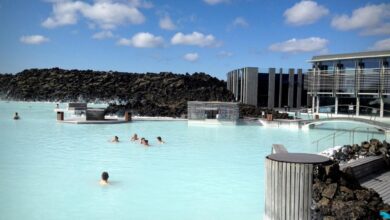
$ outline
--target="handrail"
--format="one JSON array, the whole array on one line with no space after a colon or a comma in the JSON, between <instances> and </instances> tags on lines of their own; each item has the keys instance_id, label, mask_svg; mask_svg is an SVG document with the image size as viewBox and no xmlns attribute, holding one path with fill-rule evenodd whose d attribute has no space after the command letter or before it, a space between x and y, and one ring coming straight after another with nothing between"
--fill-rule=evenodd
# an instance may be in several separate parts
<instances>
[{"instance_id":1,"label":"handrail","mask_svg":"<svg viewBox=\"0 0 390 220\"><path fill-rule=\"evenodd\" d=\"M360 105L359 108L367 109L371 109L371 113L366 116L368 116L370 117L369 120L374 121L376 121L380 119L376 117L380 111L380 110L381 109L368 106L364 106ZM360 117L355 115L357 114L352 114L352 113L348 111L348 117L355 118L353 117L357 118ZM343 107L348 107L353 106L355 110L355 107L358 105L354 105L340 104L342 105L338 105L338 107L342 106ZM333 112L332 111L330 112L326 112L326 117L329 118L329 113L331 118L332 116L333 118L332 114ZM319 107L327 108L331 107L335 107L335 105L327 105L325 106L321 106ZM390 113L390 110L387 110L383 109L383 112ZM375 114L374 112L373 114L372 110L376 110Z\"/></svg>"},{"instance_id":2,"label":"handrail","mask_svg":"<svg viewBox=\"0 0 390 220\"><path fill-rule=\"evenodd\" d=\"M386 123L378 121L367 119L355 117L354 118L346 117L331 117L333 118L328 118L316 120L304 120L301 122L306 122L306 126L308 124L319 122L318 123L326 121L335 121L342 120L358 122L364 123L373 126L375 126L381 129L390 130L390 123Z\"/></svg>"},{"instance_id":3,"label":"handrail","mask_svg":"<svg viewBox=\"0 0 390 220\"><path fill-rule=\"evenodd\" d=\"M363 127L356 127L349 130L337 131L320 138L312 142L312 144L316 143L317 152L318 152L319 146L319 144L321 141L328 140L331 138L333 138L333 147L336 146L336 137L338 137L346 133L349 133L350 144L354 144L355 136L355 132L359 132L358 129L365 128L367 131L367 140L369 139L368 132L373 128ZM373 138L373 133L372 136L371 138ZM363 131L362 131L360 132L365 132Z\"/></svg>"},{"instance_id":4,"label":"handrail","mask_svg":"<svg viewBox=\"0 0 390 220\"><path fill-rule=\"evenodd\" d=\"M335 146L335 141L336 137L341 135L342 134L349 132L347 131L339 131L332 133L315 141L312 142L312 144L316 143L317 151L318 153L318 148L320 140L321 141L330 139L332 136L333 140L333 146Z\"/></svg>"}]
</instances>

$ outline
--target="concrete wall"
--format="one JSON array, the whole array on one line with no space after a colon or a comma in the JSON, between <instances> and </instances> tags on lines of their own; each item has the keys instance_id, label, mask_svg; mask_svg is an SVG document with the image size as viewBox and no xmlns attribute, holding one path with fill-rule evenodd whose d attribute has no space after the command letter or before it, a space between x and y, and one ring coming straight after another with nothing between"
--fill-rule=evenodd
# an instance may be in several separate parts
<instances>
[{"instance_id":1,"label":"concrete wall","mask_svg":"<svg viewBox=\"0 0 390 220\"><path fill-rule=\"evenodd\" d=\"M235 95L236 100L242 103L249 104L257 106L257 102L258 80L258 68L252 67L247 67L245 68L239 69L231 71L227 74L227 85L228 89Z\"/></svg>"},{"instance_id":2,"label":"concrete wall","mask_svg":"<svg viewBox=\"0 0 390 220\"><path fill-rule=\"evenodd\" d=\"M270 109L273 109L275 106L275 72L276 72L275 68L269 68L268 75L269 73L268 84L268 106L266 106Z\"/></svg>"},{"instance_id":3,"label":"concrete wall","mask_svg":"<svg viewBox=\"0 0 390 220\"><path fill-rule=\"evenodd\" d=\"M296 70L292 69L289 69L288 73L289 75L289 79L288 96L288 106L292 108L293 106L294 108L294 71Z\"/></svg>"},{"instance_id":4,"label":"concrete wall","mask_svg":"<svg viewBox=\"0 0 390 220\"><path fill-rule=\"evenodd\" d=\"M296 104L296 108L300 108L301 107L302 93L303 82L302 73L302 69L298 69L297 72L298 72L297 87Z\"/></svg>"}]
</instances>

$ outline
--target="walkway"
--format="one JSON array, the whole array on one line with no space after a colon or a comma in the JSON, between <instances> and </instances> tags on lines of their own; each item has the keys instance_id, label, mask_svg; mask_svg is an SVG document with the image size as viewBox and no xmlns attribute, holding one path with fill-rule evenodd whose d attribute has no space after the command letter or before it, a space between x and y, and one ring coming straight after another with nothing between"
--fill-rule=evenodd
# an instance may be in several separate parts
<instances>
[{"instance_id":1,"label":"walkway","mask_svg":"<svg viewBox=\"0 0 390 220\"><path fill-rule=\"evenodd\" d=\"M388 171L378 175L376 174L372 174L368 176L363 180L360 181L362 186L374 189L382 198L385 203L390 204L390 171Z\"/></svg>"},{"instance_id":2,"label":"walkway","mask_svg":"<svg viewBox=\"0 0 390 220\"><path fill-rule=\"evenodd\" d=\"M329 118L314 119L306 120L302 120L300 121L301 125L320 124L325 122L336 121L358 122L370 125L384 131L390 131L390 123L384 122L368 119L361 117L331 117Z\"/></svg>"}]
</instances>

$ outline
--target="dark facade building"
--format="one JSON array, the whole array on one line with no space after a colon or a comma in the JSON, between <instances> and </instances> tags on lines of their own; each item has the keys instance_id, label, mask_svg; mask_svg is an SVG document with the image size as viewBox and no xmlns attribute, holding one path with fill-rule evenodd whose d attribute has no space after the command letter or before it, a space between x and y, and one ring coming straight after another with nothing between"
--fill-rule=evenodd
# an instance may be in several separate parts
<instances>
[{"instance_id":1,"label":"dark facade building","mask_svg":"<svg viewBox=\"0 0 390 220\"><path fill-rule=\"evenodd\" d=\"M300 108L307 105L307 92L304 88L304 82L306 75L302 73L302 69L288 69L287 73L280 69L277 73L275 68L269 68L267 72L260 73L256 67L246 67L244 68L234 70L227 73L227 86L230 91L232 91L236 98L236 101L241 103L254 105L260 107L266 107L270 109L275 108L281 108L287 106L293 108Z\"/></svg>"}]
</instances>

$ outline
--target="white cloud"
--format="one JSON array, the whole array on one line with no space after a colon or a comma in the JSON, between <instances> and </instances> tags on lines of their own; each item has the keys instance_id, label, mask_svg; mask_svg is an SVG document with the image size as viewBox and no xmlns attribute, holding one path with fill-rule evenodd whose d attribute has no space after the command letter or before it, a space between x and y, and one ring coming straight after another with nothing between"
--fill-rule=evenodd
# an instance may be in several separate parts
<instances>
[{"instance_id":1,"label":"white cloud","mask_svg":"<svg viewBox=\"0 0 390 220\"><path fill-rule=\"evenodd\" d=\"M300 25L306 25L311 24L315 22L321 18L329 13L329 10L325 7L317 4L317 2L304 0L298 3L297 3L292 7L288 9L284 12L284 15L286 23L299 26Z\"/></svg>"},{"instance_id":2,"label":"white cloud","mask_svg":"<svg viewBox=\"0 0 390 220\"><path fill-rule=\"evenodd\" d=\"M195 32L186 35L180 32L178 32L171 38L171 42L173 45L177 45L181 44L184 45L188 45L204 47L217 47L221 45L221 43L217 41L215 37L211 34L207 35L202 34L204 33Z\"/></svg>"},{"instance_id":3,"label":"white cloud","mask_svg":"<svg viewBox=\"0 0 390 220\"><path fill-rule=\"evenodd\" d=\"M228 51L221 51L218 53L218 57L223 57L221 58L225 57L229 57L233 56L233 53Z\"/></svg>"},{"instance_id":4,"label":"white cloud","mask_svg":"<svg viewBox=\"0 0 390 220\"><path fill-rule=\"evenodd\" d=\"M159 23L160 28L167 30L175 30L177 27L176 26L171 19L169 15L164 15L164 16L160 18Z\"/></svg>"},{"instance_id":5,"label":"white cloud","mask_svg":"<svg viewBox=\"0 0 390 220\"><path fill-rule=\"evenodd\" d=\"M124 4L118 3L114 3L104 2L102 3L96 3L93 5L82 10L82 14L86 17L98 24L101 28L106 29L112 29L119 25L130 23L128 24L139 24L143 23L145 19L141 12L137 8L128 6Z\"/></svg>"},{"instance_id":6,"label":"white cloud","mask_svg":"<svg viewBox=\"0 0 390 220\"><path fill-rule=\"evenodd\" d=\"M154 36L153 34L145 32L141 32L136 34L130 39L123 38L118 41L117 43L120 45L127 46L131 46L139 48L151 48L160 47L164 45L164 39L160 36Z\"/></svg>"},{"instance_id":7,"label":"white cloud","mask_svg":"<svg viewBox=\"0 0 390 220\"><path fill-rule=\"evenodd\" d=\"M101 1L96 1L92 4L85 3L80 1L60 1L53 3L53 9L52 16L46 19L42 24L43 26L48 28L52 28L60 26L76 24L80 15L92 22L98 25L103 29L115 29L118 25L131 24L140 24L144 22L145 18L141 12L135 7L130 4L131 3L126 4L117 2L113 2L109 0L99 0Z\"/></svg>"},{"instance_id":8,"label":"white cloud","mask_svg":"<svg viewBox=\"0 0 390 220\"><path fill-rule=\"evenodd\" d=\"M146 8L148 9L154 7L154 6L151 2L142 0L128 0L128 1L133 7L140 8Z\"/></svg>"},{"instance_id":9,"label":"white cloud","mask_svg":"<svg viewBox=\"0 0 390 220\"><path fill-rule=\"evenodd\" d=\"M236 17L232 23L233 26L236 27L248 27L249 25L247 21L242 17Z\"/></svg>"},{"instance_id":10,"label":"white cloud","mask_svg":"<svg viewBox=\"0 0 390 220\"><path fill-rule=\"evenodd\" d=\"M372 50L390 50L390 38L382 40L375 42L375 44L371 47L368 49Z\"/></svg>"},{"instance_id":11,"label":"white cloud","mask_svg":"<svg viewBox=\"0 0 390 220\"><path fill-rule=\"evenodd\" d=\"M390 4L380 4L376 5L369 5L353 10L351 17L345 14L336 16L332 19L331 25L336 29L344 31L356 29L362 29L361 34L365 35L388 34L390 31L390 21L389 23L390 15Z\"/></svg>"},{"instance_id":12,"label":"white cloud","mask_svg":"<svg viewBox=\"0 0 390 220\"><path fill-rule=\"evenodd\" d=\"M91 37L94 39L103 40L101 39L113 38L114 36L111 31L102 31L97 33L96 33Z\"/></svg>"},{"instance_id":13,"label":"white cloud","mask_svg":"<svg viewBox=\"0 0 390 220\"><path fill-rule=\"evenodd\" d=\"M190 62L194 62L198 60L199 58L199 57L198 53L188 53L184 55L183 58L188 61Z\"/></svg>"},{"instance_id":14,"label":"white cloud","mask_svg":"<svg viewBox=\"0 0 390 220\"><path fill-rule=\"evenodd\" d=\"M49 38L47 38L41 35L32 35L28 36L23 36L20 38L20 42L27 44L34 44L36 45L44 43L49 41Z\"/></svg>"},{"instance_id":15,"label":"white cloud","mask_svg":"<svg viewBox=\"0 0 390 220\"><path fill-rule=\"evenodd\" d=\"M390 35L390 23L385 23L387 24L383 24L376 27L364 29L360 34L363 35Z\"/></svg>"},{"instance_id":16,"label":"white cloud","mask_svg":"<svg viewBox=\"0 0 390 220\"><path fill-rule=\"evenodd\" d=\"M41 25L47 28L53 28L59 26L69 25L76 24L78 20L78 13L82 8L87 7L87 4L83 2L78 1L76 2L56 1L53 5L53 9L52 16L46 19Z\"/></svg>"},{"instance_id":17,"label":"white cloud","mask_svg":"<svg viewBox=\"0 0 390 220\"><path fill-rule=\"evenodd\" d=\"M230 1L228 0L203 0L204 2L210 5L214 5L222 3L227 3Z\"/></svg>"},{"instance_id":18,"label":"white cloud","mask_svg":"<svg viewBox=\"0 0 390 220\"><path fill-rule=\"evenodd\" d=\"M322 38L314 37L309 37L311 38L299 39L295 39L295 38L282 42L273 44L269 46L269 50L274 51L290 53L310 52L313 51L322 51L326 50L326 45L328 44L328 40Z\"/></svg>"}]
</instances>

